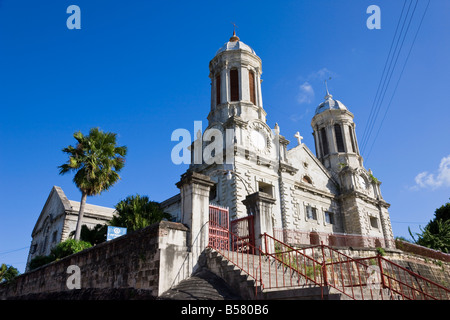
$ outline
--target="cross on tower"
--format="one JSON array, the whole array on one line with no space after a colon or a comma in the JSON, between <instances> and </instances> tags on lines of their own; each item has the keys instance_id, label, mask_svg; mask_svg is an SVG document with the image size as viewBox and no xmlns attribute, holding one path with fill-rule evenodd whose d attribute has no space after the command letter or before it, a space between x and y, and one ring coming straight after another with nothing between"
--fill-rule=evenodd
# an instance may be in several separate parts
<instances>
[{"instance_id":1,"label":"cross on tower","mask_svg":"<svg viewBox=\"0 0 450 320\"><path fill-rule=\"evenodd\" d=\"M234 32L235 34L235 30L237 27L235 23L231 22L231 23L234 27Z\"/></svg>"},{"instance_id":2,"label":"cross on tower","mask_svg":"<svg viewBox=\"0 0 450 320\"><path fill-rule=\"evenodd\" d=\"M298 144L299 145L300 145L303 143L301 142L303 138L298 131L297 133L293 136L297 138Z\"/></svg>"}]
</instances>

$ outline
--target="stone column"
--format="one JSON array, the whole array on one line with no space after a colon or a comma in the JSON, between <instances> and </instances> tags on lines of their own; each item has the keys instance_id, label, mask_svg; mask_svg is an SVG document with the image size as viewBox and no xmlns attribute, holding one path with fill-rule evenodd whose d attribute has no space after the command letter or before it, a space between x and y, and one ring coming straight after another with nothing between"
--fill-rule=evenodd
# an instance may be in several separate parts
<instances>
[{"instance_id":1,"label":"stone column","mask_svg":"<svg viewBox=\"0 0 450 320\"><path fill-rule=\"evenodd\" d=\"M210 179L210 177L196 172L191 172L189 171L182 175L181 180L175 185L180 189L181 201L181 222L190 229L190 238L187 242L187 246L193 250L193 247L199 248L201 252L208 244L208 226L207 222L209 221L209 193L210 189L214 184Z\"/></svg>"},{"instance_id":2,"label":"stone column","mask_svg":"<svg viewBox=\"0 0 450 320\"><path fill-rule=\"evenodd\" d=\"M273 225L272 216L273 206L276 200L268 194L261 192L257 192L247 196L245 200L242 201L246 207L248 215L254 215L254 221L255 245L258 249L259 245L264 252L265 248L265 244L260 235L266 233L271 236L273 236ZM273 252L272 248L266 248Z\"/></svg>"},{"instance_id":3,"label":"stone column","mask_svg":"<svg viewBox=\"0 0 450 320\"><path fill-rule=\"evenodd\" d=\"M249 84L249 70L247 67L242 65L239 69L240 77L240 84L239 82L241 95L239 100L246 101L250 101Z\"/></svg>"}]
</instances>

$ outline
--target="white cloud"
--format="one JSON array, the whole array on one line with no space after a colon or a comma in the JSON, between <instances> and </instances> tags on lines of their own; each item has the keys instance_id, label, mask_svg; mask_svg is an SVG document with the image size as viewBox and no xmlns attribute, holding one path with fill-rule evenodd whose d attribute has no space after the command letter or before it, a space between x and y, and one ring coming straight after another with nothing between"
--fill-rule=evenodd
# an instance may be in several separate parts
<instances>
[{"instance_id":1,"label":"white cloud","mask_svg":"<svg viewBox=\"0 0 450 320\"><path fill-rule=\"evenodd\" d=\"M297 122L305 118L311 110L310 108L306 108L303 113L299 114L300 113L292 114L290 116L290 120L294 122Z\"/></svg>"},{"instance_id":2,"label":"white cloud","mask_svg":"<svg viewBox=\"0 0 450 320\"><path fill-rule=\"evenodd\" d=\"M428 188L435 189L441 187L450 187L450 154L449 156L442 158L437 172L436 174L427 172L427 171L419 173L415 178L416 186L422 188Z\"/></svg>"},{"instance_id":3,"label":"white cloud","mask_svg":"<svg viewBox=\"0 0 450 320\"><path fill-rule=\"evenodd\" d=\"M312 85L316 86L325 93L325 88L324 81L337 76L335 73L329 70L325 67L324 67L316 71L310 73L307 77L301 76L298 79L303 82L299 87L299 90L297 96L297 102L300 104L309 104L313 102L315 97L315 92Z\"/></svg>"},{"instance_id":4,"label":"white cloud","mask_svg":"<svg viewBox=\"0 0 450 320\"><path fill-rule=\"evenodd\" d=\"M297 97L297 102L300 104L304 104L304 103L308 104L312 102L314 98L315 94L314 95L314 90L309 82L305 81L299 88L299 93Z\"/></svg>"},{"instance_id":5,"label":"white cloud","mask_svg":"<svg viewBox=\"0 0 450 320\"><path fill-rule=\"evenodd\" d=\"M317 80L322 82L327 79L335 77L335 74L331 71L325 67L315 72L311 73L308 77L309 80Z\"/></svg>"}]
</instances>

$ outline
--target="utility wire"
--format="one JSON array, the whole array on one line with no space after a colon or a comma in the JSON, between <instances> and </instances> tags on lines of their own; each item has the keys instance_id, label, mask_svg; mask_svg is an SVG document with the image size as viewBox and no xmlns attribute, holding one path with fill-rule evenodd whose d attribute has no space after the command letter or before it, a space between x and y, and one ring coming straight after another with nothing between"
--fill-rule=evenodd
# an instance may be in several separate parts
<instances>
[{"instance_id":1,"label":"utility wire","mask_svg":"<svg viewBox=\"0 0 450 320\"><path fill-rule=\"evenodd\" d=\"M27 249L30 247L28 246L26 247L20 248L11 250L9 251L2 252L1 251L0 256L5 255L10 253L15 252L22 250Z\"/></svg>"},{"instance_id":2,"label":"utility wire","mask_svg":"<svg viewBox=\"0 0 450 320\"><path fill-rule=\"evenodd\" d=\"M412 0L409 4L407 12L404 20L402 24L401 30L397 40L392 58L389 64L388 70L387 74L382 83L382 88L378 97L377 97L372 120L368 126L368 130L362 145L362 153L364 153L371 134L375 124L383 101L394 71L401 51L403 46L404 40L405 39L416 8L418 0L416 0L416 6L415 6L412 14L411 14L407 29L404 34L403 33L408 16L412 5ZM403 35L403 39L400 46L400 49L397 51L398 46Z\"/></svg>"},{"instance_id":3,"label":"utility wire","mask_svg":"<svg viewBox=\"0 0 450 320\"><path fill-rule=\"evenodd\" d=\"M424 18L428 10L429 4L430 4L430 0L428 0L428 2L423 14L417 30L414 37L410 48L406 58L402 69L391 97L388 105L386 109L383 117L374 139L372 143L366 158L366 164L370 155L376 140L380 132L382 126L387 114L392 102L401 79L407 63L411 53L413 47L417 38L418 33L421 28Z\"/></svg>"},{"instance_id":4,"label":"utility wire","mask_svg":"<svg viewBox=\"0 0 450 320\"><path fill-rule=\"evenodd\" d=\"M391 44L388 55L385 62L383 70L374 99L366 126L363 133L361 141L361 151L362 153L363 145L365 145L365 141L367 137L368 130L372 123L374 114L375 106L376 101L378 96L383 79L385 75L386 68L388 64L389 59L391 55L392 50L397 34L400 23L402 19L404 10L407 2L407 0L405 0L403 6L397 25Z\"/></svg>"}]
</instances>

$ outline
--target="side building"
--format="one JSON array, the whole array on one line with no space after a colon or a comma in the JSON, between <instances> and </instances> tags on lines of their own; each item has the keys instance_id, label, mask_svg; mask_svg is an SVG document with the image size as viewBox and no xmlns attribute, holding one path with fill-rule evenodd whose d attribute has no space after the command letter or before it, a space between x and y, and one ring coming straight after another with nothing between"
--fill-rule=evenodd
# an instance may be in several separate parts
<instances>
[{"instance_id":1,"label":"side building","mask_svg":"<svg viewBox=\"0 0 450 320\"><path fill-rule=\"evenodd\" d=\"M69 200L66 196L61 188L54 185L39 216L32 232L32 239L27 261L26 271L28 271L28 266L31 260L35 257L48 255L53 247L71 237L71 233L75 231L79 212L80 202ZM92 228L98 224L105 224L112 219L115 212L114 208L105 207L88 204L86 204L83 222L88 228Z\"/></svg>"}]
</instances>

